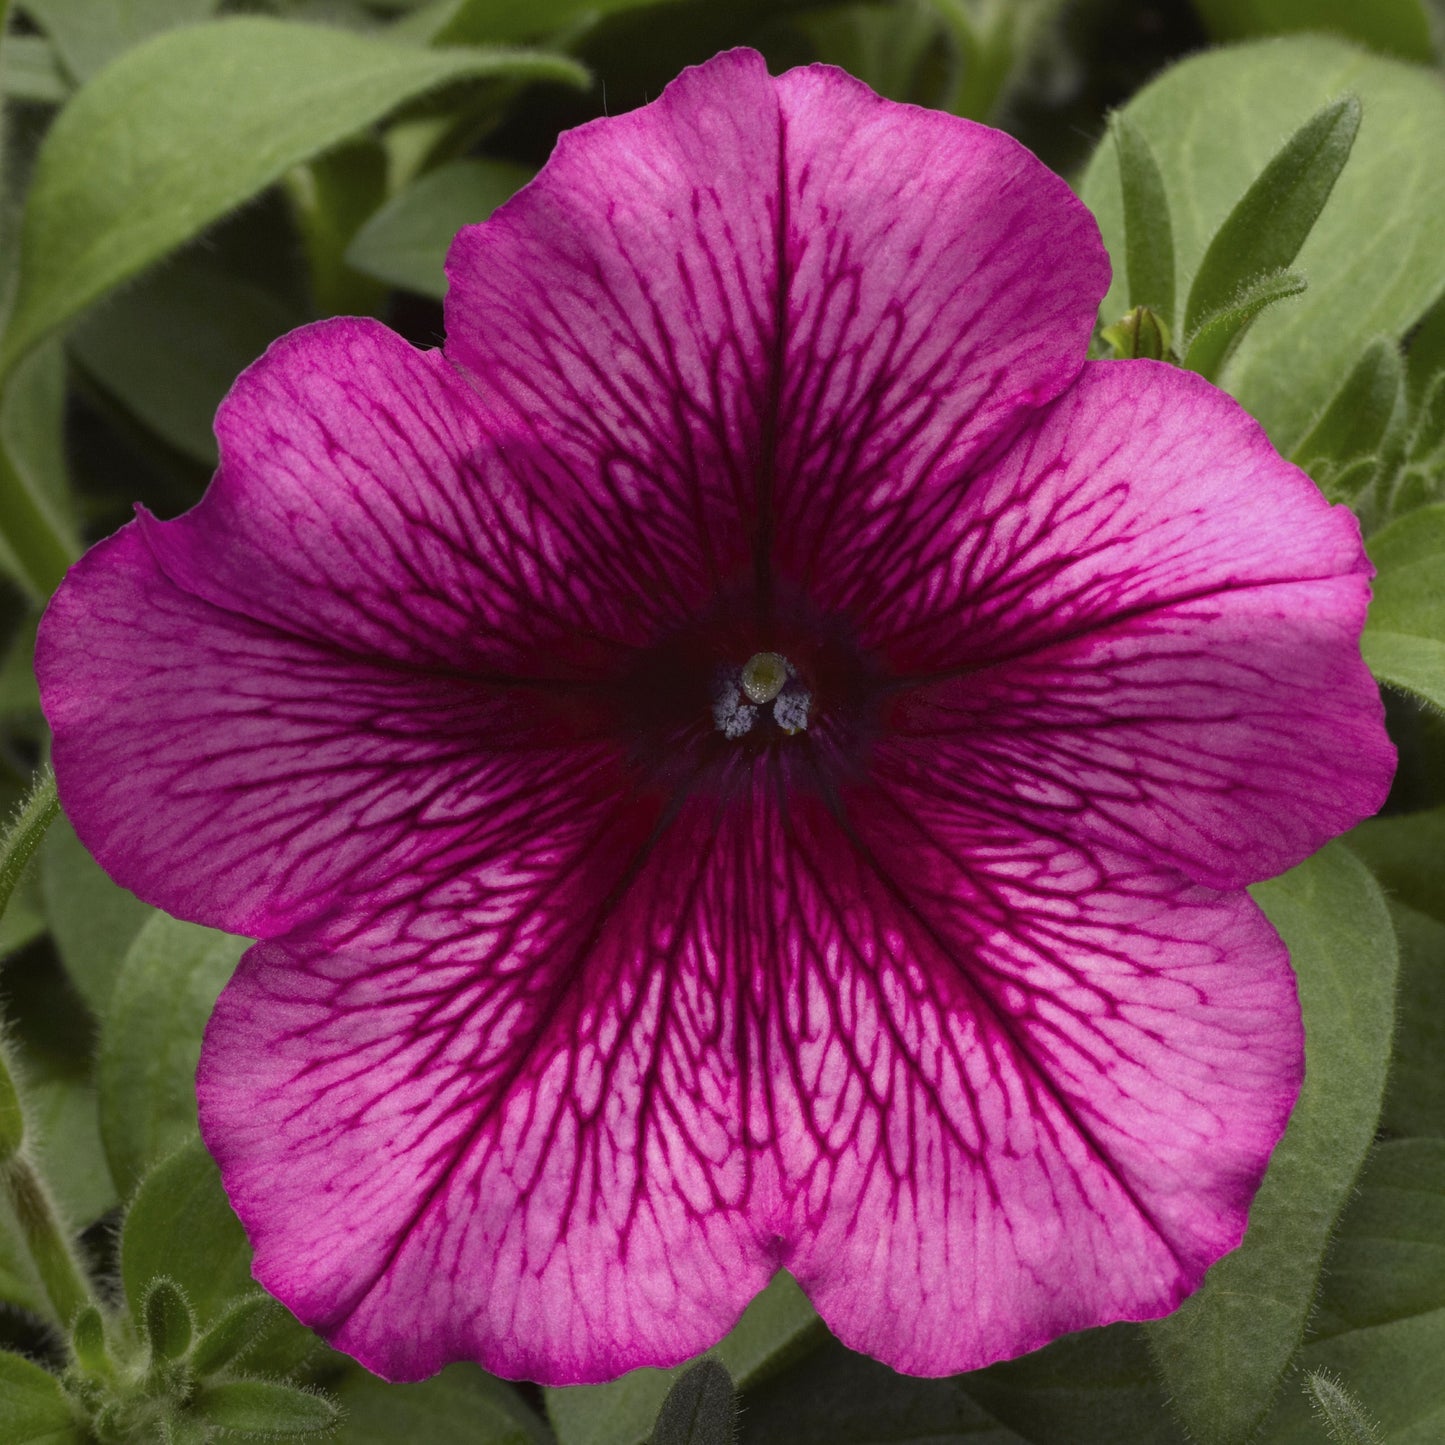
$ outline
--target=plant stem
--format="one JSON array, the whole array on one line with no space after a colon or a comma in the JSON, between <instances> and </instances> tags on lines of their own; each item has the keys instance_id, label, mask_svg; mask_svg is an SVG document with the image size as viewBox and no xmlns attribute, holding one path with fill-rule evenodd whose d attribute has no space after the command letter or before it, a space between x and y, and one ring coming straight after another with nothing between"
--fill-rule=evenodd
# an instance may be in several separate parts
<instances>
[{"instance_id":1,"label":"plant stem","mask_svg":"<svg viewBox=\"0 0 1445 1445\"><path fill-rule=\"evenodd\" d=\"M12 1206L22 1237L41 1281L54 1323L66 1332L82 1308L97 1303L48 1190L30 1159L22 1152L0 1165L0 1186ZM4 1063L0 1062L11 1090L15 1089Z\"/></svg>"},{"instance_id":2,"label":"plant stem","mask_svg":"<svg viewBox=\"0 0 1445 1445\"><path fill-rule=\"evenodd\" d=\"M14 820L0 839L0 916L4 913L14 889L49 826L60 810L53 773L46 767L38 776Z\"/></svg>"}]
</instances>

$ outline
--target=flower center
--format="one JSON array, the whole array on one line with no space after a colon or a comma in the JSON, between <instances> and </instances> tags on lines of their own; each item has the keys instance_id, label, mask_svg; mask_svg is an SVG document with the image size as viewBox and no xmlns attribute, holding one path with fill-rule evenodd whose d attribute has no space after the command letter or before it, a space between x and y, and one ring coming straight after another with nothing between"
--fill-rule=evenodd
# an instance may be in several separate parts
<instances>
[{"instance_id":1,"label":"flower center","mask_svg":"<svg viewBox=\"0 0 1445 1445\"><path fill-rule=\"evenodd\" d=\"M723 668L716 679L712 711L717 728L728 738L739 738L749 733L770 703L773 722L789 736L806 729L812 698L791 663L777 652L758 652L740 668Z\"/></svg>"}]
</instances>

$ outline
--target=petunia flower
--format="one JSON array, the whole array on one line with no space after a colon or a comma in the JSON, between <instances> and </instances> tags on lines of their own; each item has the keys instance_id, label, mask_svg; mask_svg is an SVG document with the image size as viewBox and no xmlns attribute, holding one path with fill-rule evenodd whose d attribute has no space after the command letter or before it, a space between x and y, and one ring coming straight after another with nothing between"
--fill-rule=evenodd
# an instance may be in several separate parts
<instances>
[{"instance_id":1,"label":"petunia flower","mask_svg":"<svg viewBox=\"0 0 1445 1445\"><path fill-rule=\"evenodd\" d=\"M169 523L143 513L76 566L45 616L37 657L62 800L82 839L117 880L168 912L255 938L209 1023L199 1079L202 1130L254 1247L257 1279L333 1343L388 1378L416 1379L461 1356L506 1376L565 1384L678 1361L714 1343L780 1267L791 1271L840 1340L911 1373L961 1372L1091 1324L1170 1311L1233 1246L1302 1078L1301 1020L1286 950L1243 887L1291 866L1382 803L1394 760L1358 646L1370 576L1353 518L1328 504L1231 399L1190 374L1148 362L1084 363L1109 264L1089 212L1017 142L982 125L885 101L833 68L769 76L759 55L735 50L683 75L652 105L565 134L536 182L452 246L445 351L418 351L372 320L329 320L286 336L239 379L216 419L222 465L201 504Z\"/></svg>"}]
</instances>

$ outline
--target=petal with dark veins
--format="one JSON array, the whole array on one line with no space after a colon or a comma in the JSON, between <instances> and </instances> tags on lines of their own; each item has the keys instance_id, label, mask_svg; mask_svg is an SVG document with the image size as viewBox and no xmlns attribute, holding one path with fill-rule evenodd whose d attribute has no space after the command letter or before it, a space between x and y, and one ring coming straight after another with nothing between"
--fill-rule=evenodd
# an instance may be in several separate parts
<instances>
[{"instance_id":1,"label":"petal with dark veins","mask_svg":"<svg viewBox=\"0 0 1445 1445\"><path fill-rule=\"evenodd\" d=\"M600 531L645 507L676 544L675 561L723 585L758 576L764 594L772 568L801 588L857 530L858 511L907 494L922 475L961 464L1074 378L1109 273L1094 220L1063 183L1009 136L957 118L889 103L840 71L819 66L771 80L759 54L737 50L682 74L652 106L567 133L539 177L482 225L461 231L448 257L447 350L492 409L533 430L596 506Z\"/></svg>"},{"instance_id":2,"label":"petal with dark veins","mask_svg":"<svg viewBox=\"0 0 1445 1445\"><path fill-rule=\"evenodd\" d=\"M248 954L210 1024L200 1077L202 1128L255 1246L258 1278L335 1343L389 1378L419 1378L454 1357L553 1384L606 1378L636 1366L673 1364L718 1338L779 1264L790 1267L840 1338L905 1370L941 1375L1030 1348L1064 1330L1169 1310L1242 1231L1246 1208L1298 1089L1302 1036L1284 948L1245 894L1219 896L1110 855L958 831L951 811L854 798L848 811L771 755L689 794L662 830L625 848L605 839L589 872L562 846L515 892L498 893L492 868L461 869L370 922L338 921Z\"/></svg>"},{"instance_id":3,"label":"petal with dark veins","mask_svg":"<svg viewBox=\"0 0 1445 1445\"><path fill-rule=\"evenodd\" d=\"M1169 864L1210 887L1234 887L1282 872L1382 805L1395 767L1377 689L1358 653L1371 575L1353 515L1327 503L1305 475L1277 455L1255 422L1228 396L1177 368L1133 362L1092 364L1022 442L985 472L936 489L929 511L912 520L909 544L859 582L862 555L848 560L831 591L899 684L881 750L962 810L1087 840Z\"/></svg>"}]
</instances>

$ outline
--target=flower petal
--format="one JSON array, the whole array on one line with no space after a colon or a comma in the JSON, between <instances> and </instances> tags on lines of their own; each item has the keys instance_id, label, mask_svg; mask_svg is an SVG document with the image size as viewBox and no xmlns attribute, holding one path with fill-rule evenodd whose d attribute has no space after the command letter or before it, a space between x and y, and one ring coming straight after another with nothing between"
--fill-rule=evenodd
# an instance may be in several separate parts
<instances>
[{"instance_id":1,"label":"flower petal","mask_svg":"<svg viewBox=\"0 0 1445 1445\"><path fill-rule=\"evenodd\" d=\"M776 1245L760 1225L779 1211L766 1136L752 1149L742 1135L749 1091L764 1096L757 1017L741 1001L770 985L749 943L721 910L749 908L716 856L732 833L699 801L670 830L639 834L584 807L580 817L555 787L521 838L499 829L491 850L466 867L437 870L431 886L363 925L345 918L249 952L222 996L208 1030L199 1077L202 1130L256 1250L256 1276L306 1322L375 1371L393 1379L420 1379L453 1358L473 1358L495 1373L556 1384L602 1380L639 1365L670 1365L716 1342L776 1269Z\"/></svg>"},{"instance_id":2,"label":"flower petal","mask_svg":"<svg viewBox=\"0 0 1445 1445\"><path fill-rule=\"evenodd\" d=\"M855 799L858 832L793 764L767 756L700 783L650 835L550 813L524 874L485 861L438 874L436 885L366 923L344 918L250 953L222 999L208 1033L200 1077L202 1128L256 1249L258 1277L306 1321L383 1375L415 1379L457 1356L552 1383L603 1378L639 1364L669 1365L715 1341L780 1263L792 1269L840 1337L906 1370L941 1374L1029 1348L1065 1329L1168 1310L1241 1235L1246 1207L1298 1089L1302 1046L1292 978L1282 946L1245 895L1214 895L1120 858L974 832L938 841L955 816L923 805L919 827L888 799Z\"/></svg>"},{"instance_id":3,"label":"flower petal","mask_svg":"<svg viewBox=\"0 0 1445 1445\"><path fill-rule=\"evenodd\" d=\"M336 321L285 337L237 383L218 420L224 464L202 503L174 523L143 517L94 549L74 568L44 617L36 657L63 801L83 840L117 880L168 911L251 936L272 936L344 900L356 907L373 894L405 894L418 861L455 855L494 827L498 795L553 778L611 800L628 792L604 690L593 685L628 649L602 631L650 630L624 607L609 613L585 544L548 510L546 493L519 479L523 449L488 450L473 396L437 353L421 354L375 323Z\"/></svg>"},{"instance_id":4,"label":"flower petal","mask_svg":"<svg viewBox=\"0 0 1445 1445\"><path fill-rule=\"evenodd\" d=\"M1352 515L1326 503L1308 478L1276 455L1259 427L1231 399L1193 376L1160 364L1094 363L1014 451L976 478L936 487L925 551L914 550L839 597L894 676L915 679L895 702L883 751L964 810L1107 845L1173 865L1209 887L1235 887L1290 867L1382 804L1395 766L1376 686L1358 655L1371 575Z\"/></svg>"},{"instance_id":5,"label":"flower petal","mask_svg":"<svg viewBox=\"0 0 1445 1445\"><path fill-rule=\"evenodd\" d=\"M1246 894L1214 894L1113 854L971 829L947 805L916 794L850 800L851 850L819 826L795 817L794 907L809 920L787 1028L796 1052L795 1120L779 1119L785 1177L796 1191L788 1266L839 1339L908 1373L939 1375L974 1369L1085 1326L1163 1315L1200 1283L1207 1266L1241 1240L1248 1206L1299 1090L1303 1041L1294 981L1283 945Z\"/></svg>"},{"instance_id":6,"label":"flower petal","mask_svg":"<svg viewBox=\"0 0 1445 1445\"><path fill-rule=\"evenodd\" d=\"M1061 181L1008 136L957 118L889 103L838 70L814 66L771 81L758 54L738 49L682 74L653 105L567 133L539 177L484 224L461 231L448 257L447 348L493 410L535 430L578 489L595 500L598 529L642 528L617 543L649 555L662 548L712 596L720 586L757 580L764 612L773 568L802 588L854 534L840 503L862 495L905 495L921 475L960 464L1028 408L1057 394L1076 374L1109 270L1093 219Z\"/></svg>"}]
</instances>

